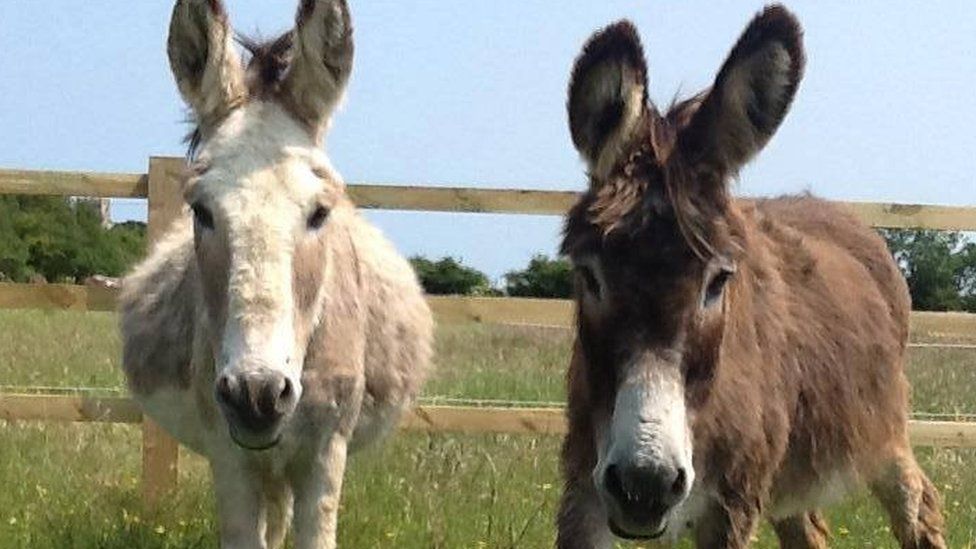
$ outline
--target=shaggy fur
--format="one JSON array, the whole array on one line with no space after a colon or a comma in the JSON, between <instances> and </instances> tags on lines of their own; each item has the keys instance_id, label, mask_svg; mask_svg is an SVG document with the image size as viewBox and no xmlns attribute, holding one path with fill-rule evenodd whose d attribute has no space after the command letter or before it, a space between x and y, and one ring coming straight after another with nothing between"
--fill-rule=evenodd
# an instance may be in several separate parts
<instances>
[{"instance_id":1,"label":"shaggy fur","mask_svg":"<svg viewBox=\"0 0 976 549\"><path fill-rule=\"evenodd\" d=\"M386 433L412 404L427 374L431 355L432 317L412 269L385 238L359 215L321 149L323 130L347 80L352 57L351 26L343 0L303 1L295 31L266 45L251 45L252 59L247 72L227 48L230 29L222 4L215 0L179 0L174 10L169 47L174 74L202 129L199 154L185 181L185 197L194 213L179 219L146 259L124 280L121 301L124 367L131 391L147 413L181 442L210 458L214 477L222 547L281 547L291 520L296 548L333 547L346 453ZM289 382L273 409L283 413L268 449L257 451L243 447L251 438L235 433L236 421L215 397L222 376L258 371ZM254 405L264 410L272 393L253 395ZM300 54L287 52L293 37L304 46ZM297 394L297 404L280 404Z\"/></svg>"},{"instance_id":2,"label":"shaggy fur","mask_svg":"<svg viewBox=\"0 0 976 549\"><path fill-rule=\"evenodd\" d=\"M575 144L590 167L591 185L567 217L563 250L577 265L577 341L568 375L569 429L562 455L565 490L558 519L558 548L609 548L612 534L641 537L665 534L674 539L689 531L701 548L747 547L762 514L771 519L783 547L826 547L827 529L817 509L865 483L888 510L896 537L904 548L944 548L939 495L914 460L907 433L909 387L903 370L910 309L908 290L882 239L848 213L808 195L756 201L735 201L729 197L728 180L766 144L784 118L802 76L804 61L800 27L791 14L779 6L768 8L750 24L709 90L660 114L646 101L635 116L627 104L646 89L644 58L635 29L626 21L606 28L589 41L576 65L570 86L569 117ZM661 519L665 529L651 533L621 529L616 511L606 506L606 489L597 482L621 412L615 405L619 387L643 367L645 377L680 375L693 451L693 485ZM645 452L662 452L659 426L642 440ZM628 498L658 497L635 490Z\"/></svg>"}]
</instances>

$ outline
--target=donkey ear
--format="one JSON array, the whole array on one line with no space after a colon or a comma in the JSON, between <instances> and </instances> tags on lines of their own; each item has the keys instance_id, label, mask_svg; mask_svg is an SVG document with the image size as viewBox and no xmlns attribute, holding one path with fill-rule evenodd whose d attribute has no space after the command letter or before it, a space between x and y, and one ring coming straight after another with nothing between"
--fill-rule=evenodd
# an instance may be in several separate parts
<instances>
[{"instance_id":1,"label":"donkey ear","mask_svg":"<svg viewBox=\"0 0 976 549\"><path fill-rule=\"evenodd\" d=\"M340 101L351 72L354 51L351 19L346 0L302 0L299 7L294 35L293 56L291 67L282 84L282 98L294 114L317 132L323 129L336 105Z\"/></svg>"},{"instance_id":2,"label":"donkey ear","mask_svg":"<svg viewBox=\"0 0 976 549\"><path fill-rule=\"evenodd\" d=\"M576 148L589 165L591 173L599 177L609 171L640 128L647 111L647 68L637 30L629 21L624 20L611 25L596 33L588 40L575 64L571 78L567 105L571 135Z\"/></svg>"},{"instance_id":3,"label":"donkey ear","mask_svg":"<svg viewBox=\"0 0 976 549\"><path fill-rule=\"evenodd\" d=\"M719 72L712 88L703 99L701 105L679 137L683 151L690 161L709 163L722 174L734 173L764 147L781 124L792 102L803 74L805 59L802 42L802 30L796 18L782 6L775 5L768 7L753 19L732 50Z\"/></svg>"},{"instance_id":4,"label":"donkey ear","mask_svg":"<svg viewBox=\"0 0 976 549\"><path fill-rule=\"evenodd\" d=\"M242 102L246 95L243 71L239 58L234 52L232 40L233 35L226 12L220 0L178 0L172 14L167 47L171 68L183 98L193 110L198 123L205 127L211 125L223 117Z\"/></svg>"}]
</instances>

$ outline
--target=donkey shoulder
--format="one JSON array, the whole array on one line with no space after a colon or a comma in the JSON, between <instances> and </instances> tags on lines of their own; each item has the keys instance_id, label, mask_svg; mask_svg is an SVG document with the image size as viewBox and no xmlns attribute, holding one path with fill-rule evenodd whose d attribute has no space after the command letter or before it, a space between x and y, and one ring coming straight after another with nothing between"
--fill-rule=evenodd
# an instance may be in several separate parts
<instances>
[{"instance_id":1,"label":"donkey shoulder","mask_svg":"<svg viewBox=\"0 0 976 549\"><path fill-rule=\"evenodd\" d=\"M130 388L136 394L147 395L163 387L187 388L191 379L190 365L196 312L194 288L197 282L192 260L193 248L192 231L189 224L182 221L158 244L148 257L123 280L120 298L121 328L123 343L123 365Z\"/></svg>"},{"instance_id":2,"label":"donkey shoulder","mask_svg":"<svg viewBox=\"0 0 976 549\"><path fill-rule=\"evenodd\" d=\"M896 321L907 326L910 309L910 300L907 285L892 257L883 238L875 231L859 220L854 214L843 207L807 194L758 200L755 204L761 224L778 223L795 230L801 240L810 238L829 243L842 251L861 264L886 300Z\"/></svg>"},{"instance_id":3,"label":"donkey shoulder","mask_svg":"<svg viewBox=\"0 0 976 549\"><path fill-rule=\"evenodd\" d=\"M432 351L433 323L432 316L417 278L409 264L378 229L361 220L352 228L363 276L368 289L366 300L369 335L366 348L366 370L367 396L378 403L405 404L413 400L427 375Z\"/></svg>"}]
</instances>

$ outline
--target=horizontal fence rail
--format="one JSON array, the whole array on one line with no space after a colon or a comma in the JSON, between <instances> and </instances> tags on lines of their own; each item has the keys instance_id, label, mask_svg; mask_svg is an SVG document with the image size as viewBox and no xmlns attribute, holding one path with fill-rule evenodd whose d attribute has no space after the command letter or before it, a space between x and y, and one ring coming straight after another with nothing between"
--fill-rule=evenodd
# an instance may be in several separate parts
<instances>
[{"instance_id":1,"label":"horizontal fence rail","mask_svg":"<svg viewBox=\"0 0 976 549\"><path fill-rule=\"evenodd\" d=\"M566 432L565 414L562 408L527 408L421 405L414 408L402 419L400 427L405 430L435 433L560 435ZM0 420L12 421L23 420L69 422L107 422L137 424L143 420L137 404L130 399L117 397L92 397L76 395L0 394ZM910 436L913 444L919 446L976 448L976 423L913 420L909 422Z\"/></svg>"},{"instance_id":2,"label":"horizontal fence rail","mask_svg":"<svg viewBox=\"0 0 976 549\"><path fill-rule=\"evenodd\" d=\"M443 296L429 296L428 301L439 322L444 323L472 322L476 323L567 328L573 323L573 303L568 300L552 299ZM100 287L64 284L36 284L0 283L0 309L55 309L75 311L113 311L118 290ZM976 314L950 312L946 313L915 311L911 313L912 342L916 344L935 345L976 344Z\"/></svg>"},{"instance_id":3,"label":"horizontal fence rail","mask_svg":"<svg viewBox=\"0 0 976 549\"><path fill-rule=\"evenodd\" d=\"M113 397L55 394L24 394L14 393L8 394L0 393L0 420L24 420L74 422L120 423L142 423L142 413L135 401L124 397Z\"/></svg>"},{"instance_id":4,"label":"horizontal fence rail","mask_svg":"<svg viewBox=\"0 0 976 549\"><path fill-rule=\"evenodd\" d=\"M350 195L360 207L374 209L481 213L563 215L578 197L576 192L514 189L486 189L480 188L353 184L348 187ZM0 194L64 195L93 197L148 198L148 176L144 174L130 174L13 170L0 170ZM860 202L838 202L849 208L867 224L880 228L918 228L948 230L976 230L976 208L932 205ZM155 158L175 174L182 170L183 160L178 158Z\"/></svg>"},{"instance_id":5,"label":"horizontal fence rail","mask_svg":"<svg viewBox=\"0 0 976 549\"><path fill-rule=\"evenodd\" d=\"M148 198L148 174L135 174L113 173L16 170L2 169L0 173L0 194L51 195L115 198Z\"/></svg>"}]
</instances>

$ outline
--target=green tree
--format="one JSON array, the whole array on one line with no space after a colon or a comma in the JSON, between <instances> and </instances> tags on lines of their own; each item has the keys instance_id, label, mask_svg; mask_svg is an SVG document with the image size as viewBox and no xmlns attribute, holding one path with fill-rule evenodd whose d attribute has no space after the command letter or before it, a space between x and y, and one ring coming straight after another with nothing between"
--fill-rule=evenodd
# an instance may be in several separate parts
<instances>
[{"instance_id":1,"label":"green tree","mask_svg":"<svg viewBox=\"0 0 976 549\"><path fill-rule=\"evenodd\" d=\"M109 239L120 251L124 271L130 268L146 254L147 248L147 227L145 223L136 221L128 221L122 223L116 224L111 227L108 232Z\"/></svg>"},{"instance_id":2,"label":"green tree","mask_svg":"<svg viewBox=\"0 0 976 549\"><path fill-rule=\"evenodd\" d=\"M976 243L968 241L962 233L928 230L889 229L882 231L892 254L906 278L915 309L945 311L962 310L976 312Z\"/></svg>"},{"instance_id":3,"label":"green tree","mask_svg":"<svg viewBox=\"0 0 976 549\"><path fill-rule=\"evenodd\" d=\"M90 203L72 201L59 197L27 196L0 196L0 274L5 278L23 283L36 273L53 282L76 282L94 274L119 276L144 254L145 247L145 225L140 223L126 223L110 228L104 227L96 206Z\"/></svg>"},{"instance_id":4,"label":"green tree","mask_svg":"<svg viewBox=\"0 0 976 549\"><path fill-rule=\"evenodd\" d=\"M25 196L16 198L19 204L19 211L15 218L15 230L30 252L29 266L33 272L43 275L48 280L54 282L71 281L75 274L80 237L77 220L72 207L67 200L55 197Z\"/></svg>"},{"instance_id":5,"label":"green tree","mask_svg":"<svg viewBox=\"0 0 976 549\"><path fill-rule=\"evenodd\" d=\"M572 268L569 262L563 259L551 259L545 255L540 254L533 257L526 269L508 272L505 276L506 284L506 293L511 296L526 297L555 298L567 298L571 296L573 287Z\"/></svg>"},{"instance_id":6,"label":"green tree","mask_svg":"<svg viewBox=\"0 0 976 549\"><path fill-rule=\"evenodd\" d=\"M5 280L23 281L29 278L33 272L29 266L30 253L26 244L20 237L16 229L16 222L20 209L15 197L11 196L0 196L0 281Z\"/></svg>"},{"instance_id":7,"label":"green tree","mask_svg":"<svg viewBox=\"0 0 976 549\"><path fill-rule=\"evenodd\" d=\"M420 256L414 256L410 261L423 287L428 294L453 295L489 295L493 293L488 277L482 272L462 264L456 259L447 256L435 262Z\"/></svg>"}]
</instances>

